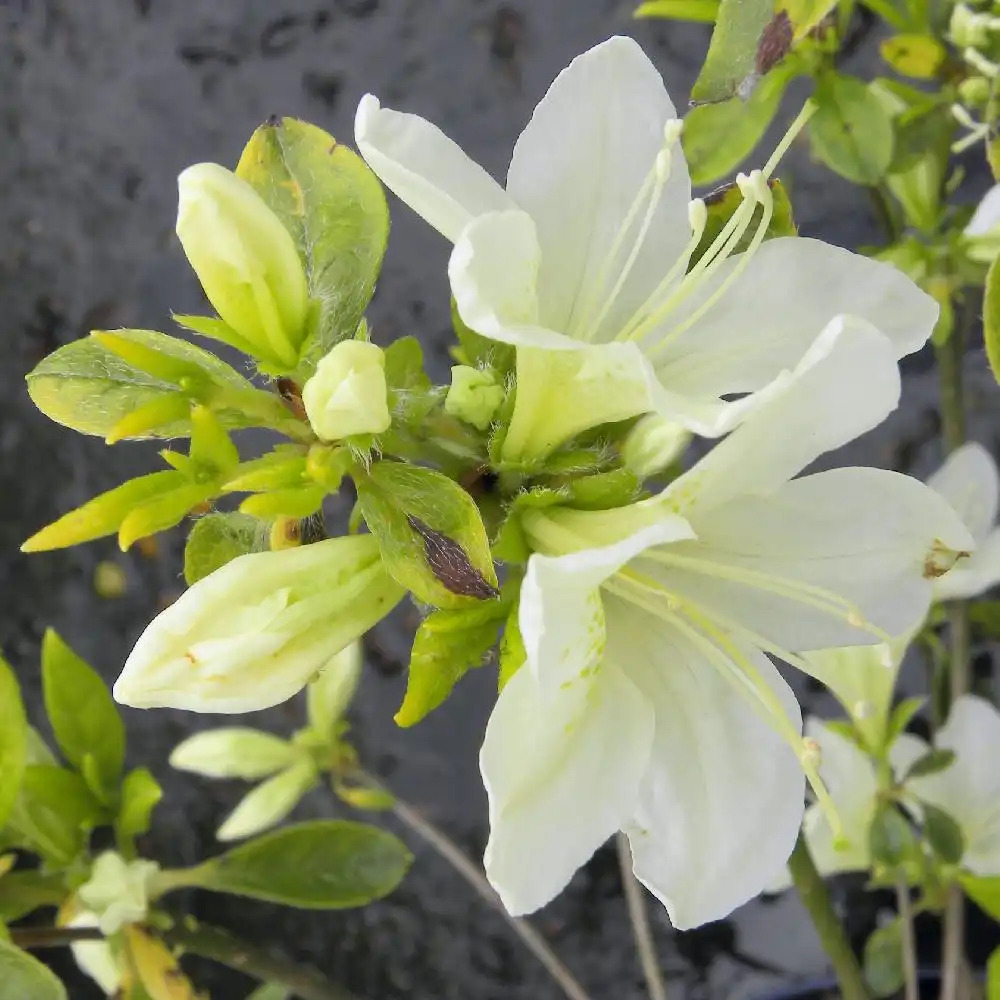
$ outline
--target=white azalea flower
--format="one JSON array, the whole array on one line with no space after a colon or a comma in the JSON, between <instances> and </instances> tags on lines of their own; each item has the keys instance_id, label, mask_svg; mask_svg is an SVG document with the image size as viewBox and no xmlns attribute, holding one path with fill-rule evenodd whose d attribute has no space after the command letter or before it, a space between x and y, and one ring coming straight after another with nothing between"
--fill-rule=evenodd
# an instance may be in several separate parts
<instances>
[{"instance_id":1,"label":"white azalea flower","mask_svg":"<svg viewBox=\"0 0 1000 1000\"><path fill-rule=\"evenodd\" d=\"M965 695L955 700L945 724L936 736L936 747L951 750L956 754L954 762L944 771L910 780L907 788L920 800L942 809L957 822L964 836L965 848L961 865L978 876L1000 875L1000 769L996 766L1000 757L1000 712L986 701L973 695Z\"/></svg>"},{"instance_id":2,"label":"white azalea flower","mask_svg":"<svg viewBox=\"0 0 1000 1000\"><path fill-rule=\"evenodd\" d=\"M92 979L105 994L110 997L115 996L120 987L122 979L122 970L109 944L104 940L85 940L74 942L70 946L73 957L79 969ZM95 914L86 910L81 910L64 925L70 928L98 928L98 920Z\"/></svg>"},{"instance_id":3,"label":"white azalea flower","mask_svg":"<svg viewBox=\"0 0 1000 1000\"><path fill-rule=\"evenodd\" d=\"M149 905L149 881L160 871L157 862L141 859L127 861L119 854L113 851L106 851L95 860L88 881L82 885L78 891L79 898L96 917L99 928L105 936L113 935L126 924L141 921L146 917Z\"/></svg>"},{"instance_id":4,"label":"white azalea flower","mask_svg":"<svg viewBox=\"0 0 1000 1000\"><path fill-rule=\"evenodd\" d=\"M977 596L1000 582L1000 528L996 524L1000 497L1000 478L995 461L983 446L976 443L967 443L951 454L941 468L928 479L928 485L946 499L968 528L976 543L976 550L937 581L934 596L939 600L963 599Z\"/></svg>"},{"instance_id":5,"label":"white azalea flower","mask_svg":"<svg viewBox=\"0 0 1000 1000\"><path fill-rule=\"evenodd\" d=\"M1000 251L1000 185L993 185L977 206L972 217L964 230L967 253L972 259L985 263L991 263Z\"/></svg>"},{"instance_id":6,"label":"white azalea flower","mask_svg":"<svg viewBox=\"0 0 1000 1000\"><path fill-rule=\"evenodd\" d=\"M487 728L480 762L489 798L491 833L485 856L486 873L511 913L529 912L551 899L609 835L621 828L629 835L636 874L664 903L676 927L687 928L718 918L759 892L781 870L795 842L803 811L802 745L798 704L765 653L797 661L794 651L876 641L911 628L924 615L932 593L927 574L938 572L972 543L967 531L943 499L915 479L877 469L840 469L792 480L811 460L879 423L898 402L899 377L890 341L862 321L839 319L828 327L797 366L733 434L658 497L618 510L591 512L554 508L528 512L521 521L533 548L521 594L519 622L528 662L505 684Z\"/></svg>"},{"instance_id":7,"label":"white azalea flower","mask_svg":"<svg viewBox=\"0 0 1000 1000\"><path fill-rule=\"evenodd\" d=\"M483 336L517 345L517 398L502 456L510 461L537 458L584 428L653 410L699 433L714 437L733 427L756 401L755 394L800 361L807 347L836 314L850 314L868 320L890 338L896 358L917 350L929 337L939 310L933 300L892 267L812 239L783 238L762 242L773 206L764 171L738 179L746 201L695 267L687 267L707 220L704 202L690 203L690 179L679 141L682 126L658 72L633 40L617 36L579 56L555 80L516 143L504 189L432 124L417 116L384 109L373 95L363 97L356 115L356 143L369 164L391 190L455 244L448 270L461 319ZM746 253L732 252L749 229L755 232ZM748 398L727 402L728 394L750 394Z\"/></svg>"}]
</instances>

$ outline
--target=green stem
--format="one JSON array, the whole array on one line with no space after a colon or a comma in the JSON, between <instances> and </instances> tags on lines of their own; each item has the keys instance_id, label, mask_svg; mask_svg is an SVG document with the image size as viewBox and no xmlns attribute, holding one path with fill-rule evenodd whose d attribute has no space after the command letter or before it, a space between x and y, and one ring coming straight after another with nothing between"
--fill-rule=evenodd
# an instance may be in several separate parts
<instances>
[{"instance_id":1,"label":"green stem","mask_svg":"<svg viewBox=\"0 0 1000 1000\"><path fill-rule=\"evenodd\" d=\"M23 927L10 929L11 942L18 947L27 950L63 947L82 941L103 940L104 936L97 927Z\"/></svg>"},{"instance_id":2,"label":"green stem","mask_svg":"<svg viewBox=\"0 0 1000 1000\"><path fill-rule=\"evenodd\" d=\"M957 322L948 340L936 347L940 386L942 428L946 449L951 454L965 442L965 417L962 370L967 322ZM964 948L964 895L960 885L952 885L948 890L943 920L941 1000L962 1000L966 992L964 985L967 981ZM950 650L949 665L951 703L968 691L970 682L971 643L967 604L957 600L947 605Z\"/></svg>"},{"instance_id":3,"label":"green stem","mask_svg":"<svg viewBox=\"0 0 1000 1000\"><path fill-rule=\"evenodd\" d=\"M539 932L527 921L510 915L482 872L451 839L448 835L385 786L373 775L361 768L356 768L354 773L362 781L389 794L394 799L393 812L401 821L439 853L491 908L499 914L527 948L542 964L569 1000L590 1000L588 993L558 957Z\"/></svg>"},{"instance_id":4,"label":"green stem","mask_svg":"<svg viewBox=\"0 0 1000 1000\"><path fill-rule=\"evenodd\" d=\"M630 846L626 834L618 833L616 839L623 888L637 951L643 971L650 1000L667 1000L667 994L656 953L642 887L634 873Z\"/></svg>"},{"instance_id":5,"label":"green stem","mask_svg":"<svg viewBox=\"0 0 1000 1000\"><path fill-rule=\"evenodd\" d=\"M822 945L833 966L840 990L841 1000L871 1000L860 966L834 910L825 885L813 861L801 832L788 863L793 882L810 917Z\"/></svg>"},{"instance_id":6,"label":"green stem","mask_svg":"<svg viewBox=\"0 0 1000 1000\"><path fill-rule=\"evenodd\" d=\"M909 888L904 877L898 876L896 883L896 891L898 915L901 923L901 936L905 994L905 1000L919 1000L919 987L913 917L913 911Z\"/></svg>"},{"instance_id":7,"label":"green stem","mask_svg":"<svg viewBox=\"0 0 1000 1000\"><path fill-rule=\"evenodd\" d=\"M263 982L275 983L304 1000L359 1000L354 994L342 987L329 981L316 969L286 960L248 944L222 929L203 924L191 922L190 924L178 924L171 929L160 933L164 942L187 953L212 960Z\"/></svg>"}]
</instances>

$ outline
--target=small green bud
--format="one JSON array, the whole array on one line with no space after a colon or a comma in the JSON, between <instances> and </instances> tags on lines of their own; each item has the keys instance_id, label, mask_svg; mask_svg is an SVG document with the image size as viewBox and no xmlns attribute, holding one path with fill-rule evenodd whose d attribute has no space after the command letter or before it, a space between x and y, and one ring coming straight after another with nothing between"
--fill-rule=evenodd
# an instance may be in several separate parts
<instances>
[{"instance_id":1,"label":"small green bud","mask_svg":"<svg viewBox=\"0 0 1000 1000\"><path fill-rule=\"evenodd\" d=\"M114 934L126 924L139 922L146 917L149 905L149 881L159 870L159 864L143 859L127 862L120 854L109 850L99 856L94 863L89 880L81 886L78 892L80 900L95 916L101 931L106 937Z\"/></svg>"},{"instance_id":2,"label":"small green bud","mask_svg":"<svg viewBox=\"0 0 1000 1000\"><path fill-rule=\"evenodd\" d=\"M973 109L980 109L986 106L990 96L990 83L984 76L974 76L961 81L958 87L959 96L962 104Z\"/></svg>"},{"instance_id":3,"label":"small green bud","mask_svg":"<svg viewBox=\"0 0 1000 1000\"><path fill-rule=\"evenodd\" d=\"M181 742L170 755L169 762L173 768L212 778L236 778L251 780L266 777L293 764L300 757L295 747L286 740L272 734L247 727L224 727L198 733Z\"/></svg>"},{"instance_id":4,"label":"small green bud","mask_svg":"<svg viewBox=\"0 0 1000 1000\"><path fill-rule=\"evenodd\" d=\"M329 742L336 726L346 710L358 685L363 665L363 654L360 642L353 642L334 657L310 684L307 690L308 717L310 725L317 734Z\"/></svg>"},{"instance_id":5,"label":"small green bud","mask_svg":"<svg viewBox=\"0 0 1000 1000\"><path fill-rule=\"evenodd\" d=\"M641 480L664 470L683 453L691 439L691 433L680 424L654 414L648 414L640 419L626 437L622 450L624 465Z\"/></svg>"},{"instance_id":6,"label":"small green bud","mask_svg":"<svg viewBox=\"0 0 1000 1000\"><path fill-rule=\"evenodd\" d=\"M335 345L319 363L315 373L303 387L302 398L311 426L319 438L325 441L333 441L360 434L378 434L388 430L392 421L388 410L384 352L374 344L362 341L348 340Z\"/></svg>"},{"instance_id":7,"label":"small green bud","mask_svg":"<svg viewBox=\"0 0 1000 1000\"><path fill-rule=\"evenodd\" d=\"M491 422L504 397L504 389L491 372L463 365L452 366L452 381L445 400L445 409L447 413L481 430L485 430Z\"/></svg>"},{"instance_id":8,"label":"small green bud","mask_svg":"<svg viewBox=\"0 0 1000 1000\"><path fill-rule=\"evenodd\" d=\"M290 767L254 788L240 802L218 830L216 836L221 842L241 839L259 833L276 825L286 818L302 797L315 784L318 775L315 763L310 758L303 758Z\"/></svg>"},{"instance_id":9,"label":"small green bud","mask_svg":"<svg viewBox=\"0 0 1000 1000\"><path fill-rule=\"evenodd\" d=\"M223 321L245 342L256 357L280 368L293 369L298 361L299 349L305 337L309 302L305 271L290 233L253 188L230 171L215 163L200 163L185 169L178 178L179 200L176 232L207 296Z\"/></svg>"}]
</instances>

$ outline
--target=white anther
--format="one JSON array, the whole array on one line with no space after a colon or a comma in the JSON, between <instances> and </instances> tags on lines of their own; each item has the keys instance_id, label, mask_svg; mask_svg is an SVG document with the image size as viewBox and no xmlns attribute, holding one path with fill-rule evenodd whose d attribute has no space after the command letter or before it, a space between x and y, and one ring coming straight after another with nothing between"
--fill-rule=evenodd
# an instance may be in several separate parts
<instances>
[{"instance_id":1,"label":"white anther","mask_svg":"<svg viewBox=\"0 0 1000 1000\"><path fill-rule=\"evenodd\" d=\"M671 171L672 155L670 148L664 148L658 152L655 162L655 171L657 183L663 185L667 180Z\"/></svg>"},{"instance_id":2,"label":"white anther","mask_svg":"<svg viewBox=\"0 0 1000 1000\"><path fill-rule=\"evenodd\" d=\"M973 118L965 107L959 104L953 104L950 109L953 116L957 122L967 129L974 130L980 127L980 124Z\"/></svg>"},{"instance_id":3,"label":"white anther","mask_svg":"<svg viewBox=\"0 0 1000 1000\"><path fill-rule=\"evenodd\" d=\"M690 227L693 234L698 234L703 233L707 224L708 216L708 210L705 201L699 198L689 202L688 211L688 215Z\"/></svg>"},{"instance_id":4,"label":"white anther","mask_svg":"<svg viewBox=\"0 0 1000 1000\"><path fill-rule=\"evenodd\" d=\"M673 145L681 136L684 128L684 122L680 119L669 119L665 124L663 130L664 143L669 147Z\"/></svg>"},{"instance_id":5,"label":"white anther","mask_svg":"<svg viewBox=\"0 0 1000 1000\"><path fill-rule=\"evenodd\" d=\"M991 79L997 78L1000 73L1000 65L997 64L985 58L980 52L970 47L963 50L963 57L967 63L975 68L979 73Z\"/></svg>"}]
</instances>

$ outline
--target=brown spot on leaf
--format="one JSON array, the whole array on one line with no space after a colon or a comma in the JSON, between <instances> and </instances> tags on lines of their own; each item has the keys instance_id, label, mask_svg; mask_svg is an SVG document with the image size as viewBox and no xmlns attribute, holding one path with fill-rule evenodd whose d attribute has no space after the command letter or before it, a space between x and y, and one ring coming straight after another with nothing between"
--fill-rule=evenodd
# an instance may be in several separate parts
<instances>
[{"instance_id":1,"label":"brown spot on leaf","mask_svg":"<svg viewBox=\"0 0 1000 1000\"><path fill-rule=\"evenodd\" d=\"M793 37L793 29L787 11L781 10L775 14L773 18L764 29L759 40L756 55L756 71L761 77L782 60L791 48Z\"/></svg>"},{"instance_id":2,"label":"brown spot on leaf","mask_svg":"<svg viewBox=\"0 0 1000 1000\"><path fill-rule=\"evenodd\" d=\"M500 596L499 591L487 581L480 571L472 564L463 548L448 536L432 528L419 518L407 514L408 524L423 540L425 558L433 574L444 587L454 594L477 598L481 600L495 599Z\"/></svg>"}]
</instances>

